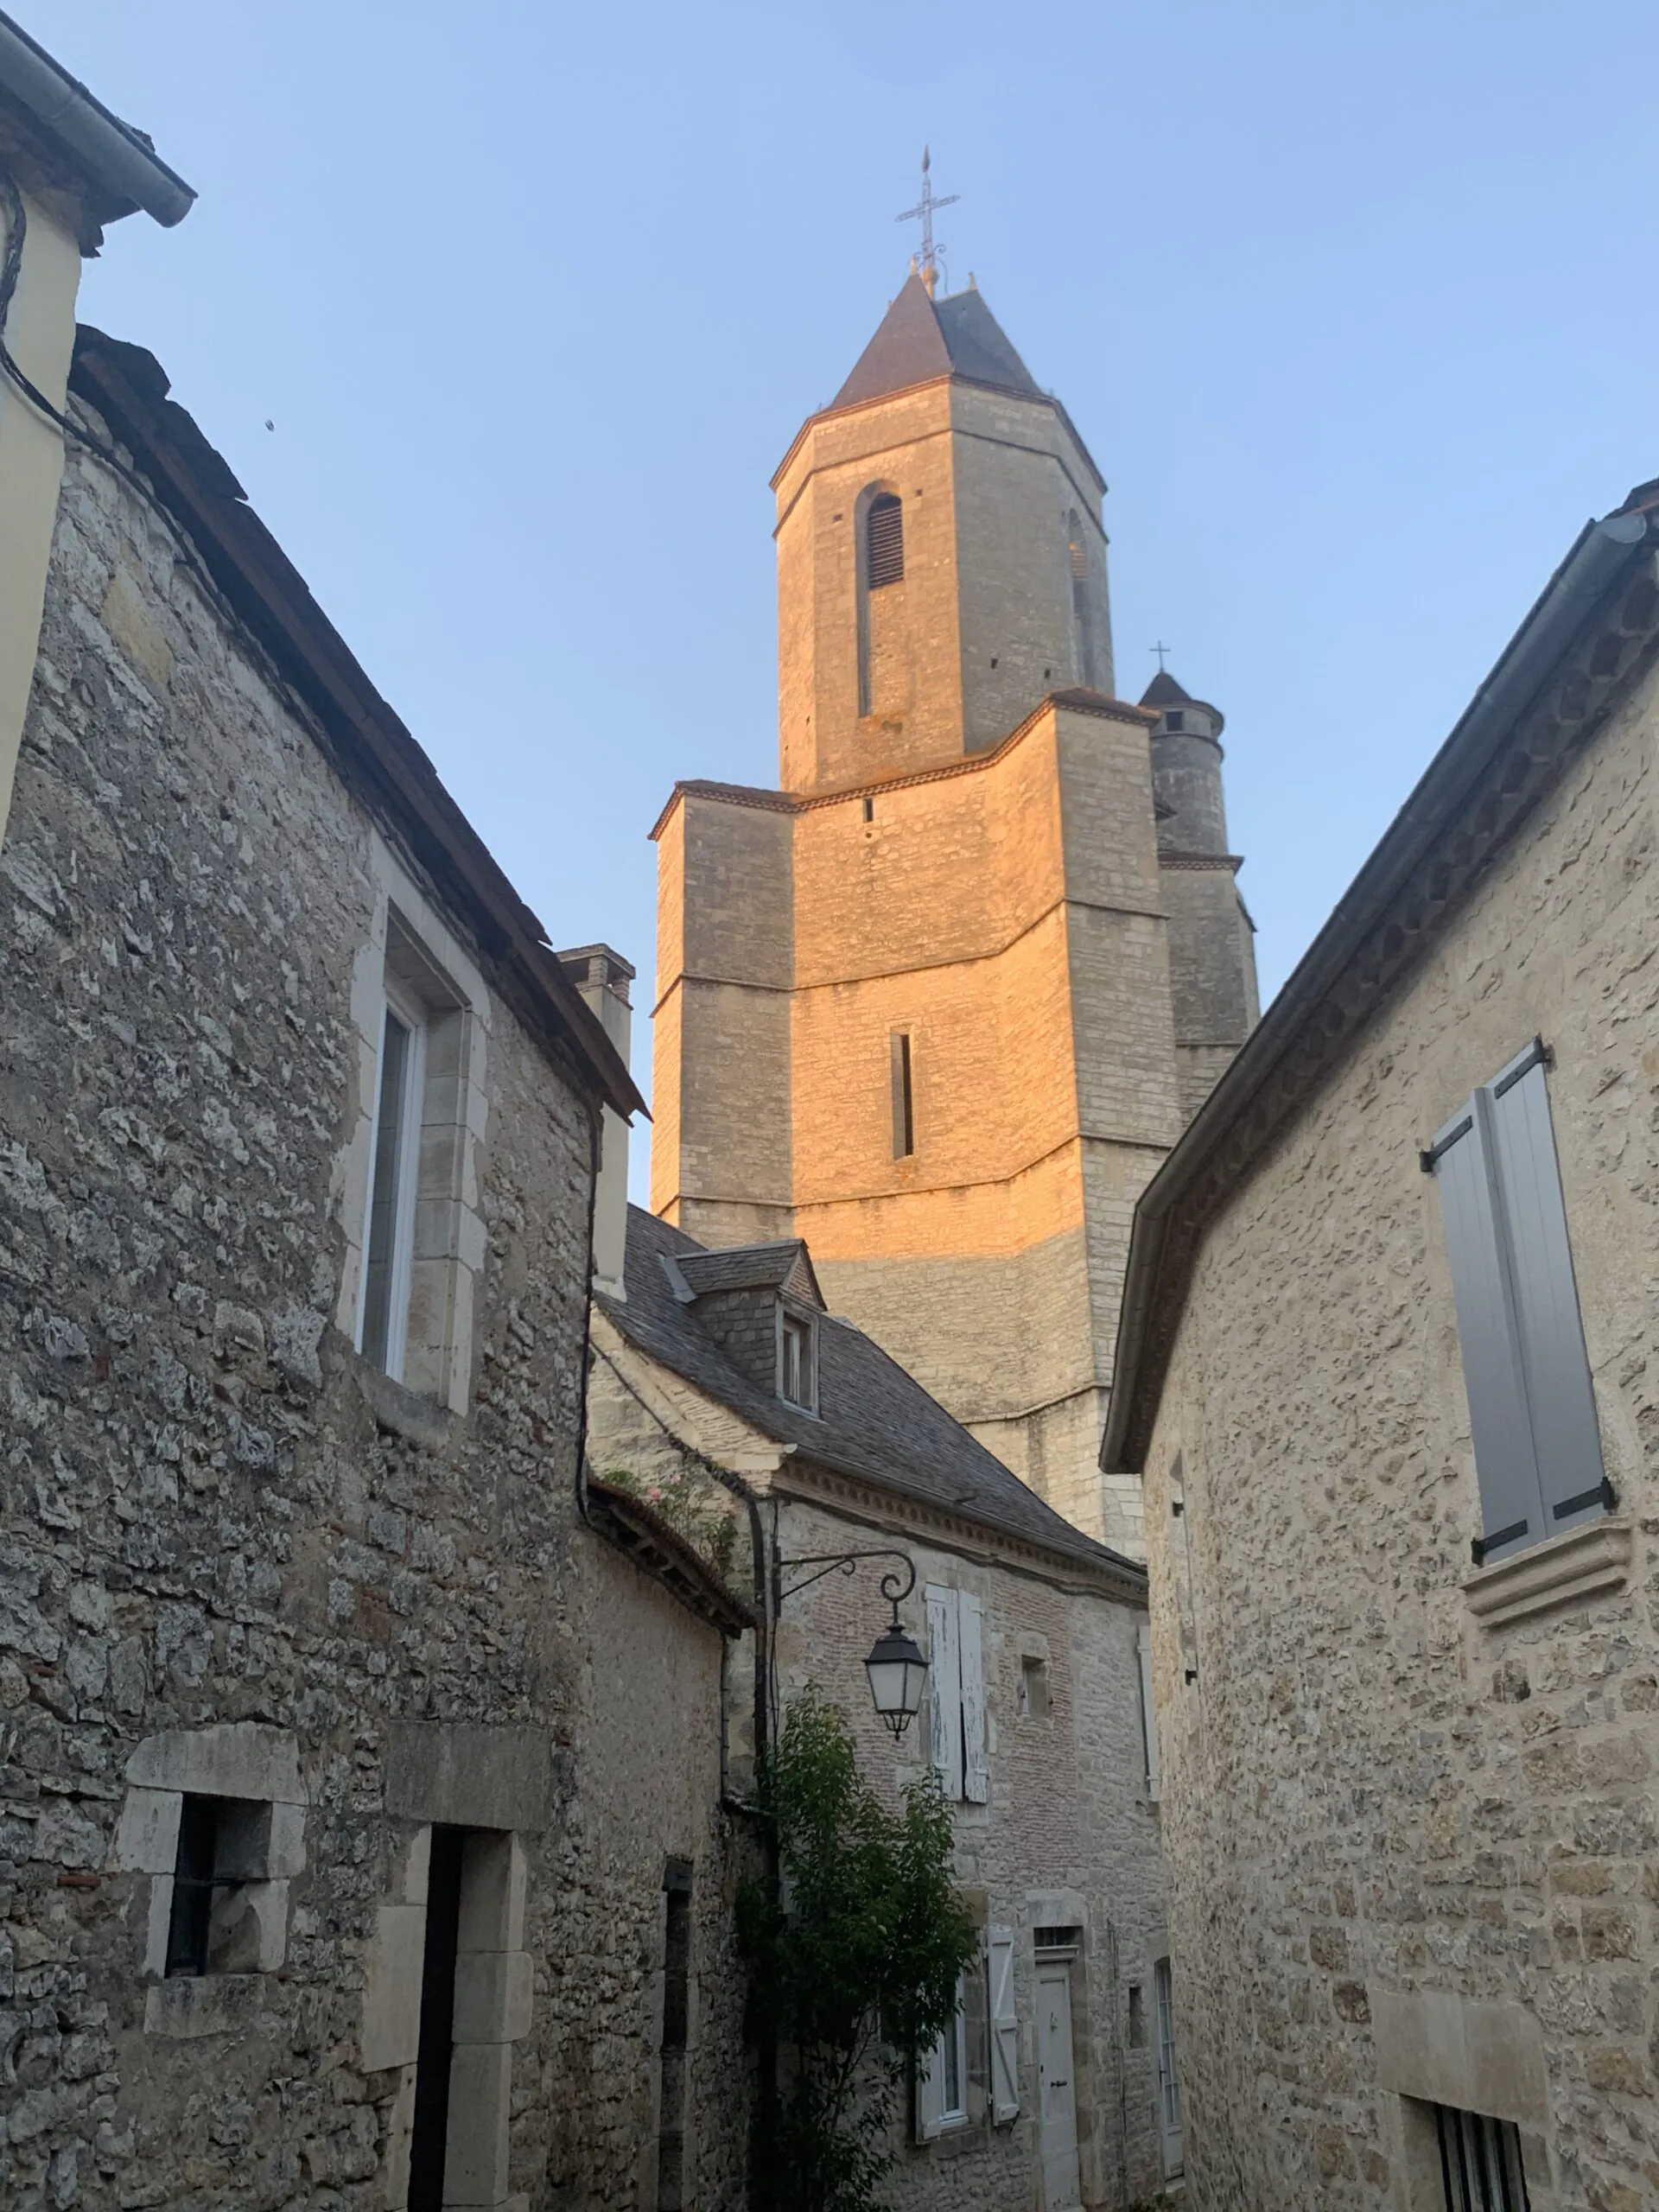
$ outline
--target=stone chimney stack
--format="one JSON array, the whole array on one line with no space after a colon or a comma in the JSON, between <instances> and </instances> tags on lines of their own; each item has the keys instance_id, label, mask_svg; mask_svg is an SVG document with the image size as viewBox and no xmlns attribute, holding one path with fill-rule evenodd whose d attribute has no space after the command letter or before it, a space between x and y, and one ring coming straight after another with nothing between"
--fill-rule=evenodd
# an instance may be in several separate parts
<instances>
[{"instance_id":1,"label":"stone chimney stack","mask_svg":"<svg viewBox=\"0 0 1659 2212\"><path fill-rule=\"evenodd\" d=\"M629 1155L629 1124L608 1105L602 1108L601 1159L595 1195L593 1236L593 1287L610 1297L623 1300ZM561 952L556 956L624 1061L629 1065L632 1018L629 988L637 970L610 947L596 944Z\"/></svg>"}]
</instances>

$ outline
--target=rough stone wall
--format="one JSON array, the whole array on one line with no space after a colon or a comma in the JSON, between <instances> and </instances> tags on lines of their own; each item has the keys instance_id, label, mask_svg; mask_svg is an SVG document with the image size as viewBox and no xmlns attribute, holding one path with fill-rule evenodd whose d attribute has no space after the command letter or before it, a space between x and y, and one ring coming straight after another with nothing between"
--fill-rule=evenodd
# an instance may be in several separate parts
<instances>
[{"instance_id":1,"label":"rough stone wall","mask_svg":"<svg viewBox=\"0 0 1659 2212\"><path fill-rule=\"evenodd\" d=\"M268 669L197 586L162 522L84 456L65 481L35 690L0 882L0 1335L9 1394L0 1565L0 1981L5 2057L0 2197L16 2207L385 2205L407 2123L408 2067L366 2070L378 1928L407 1878L412 1824L388 1806L400 1729L452 1748L470 1727L518 1732L543 1780L523 1821L534 1993L512 2058L511 2184L532 2206L649 2203L639 2177L665 1853L696 1857L703 1910L694 1973L712 1991L729 1965L715 1905L729 1867L719 1808L718 1641L578 1525L573 1496L588 1264L591 1109L494 1005L480 1205L488 1231L473 1327L469 1409L454 1416L371 1377L333 1321L345 1250L342 1163L363 1100L351 992L375 912L374 834ZM131 1780L207 1728L255 1725L298 1758L303 1861L265 1894L280 1968L205 1979L212 2033L185 2042L156 2031L145 1961L156 1937ZM743 2126L741 2064L696 2060L704 2201L730 2202ZM631 1769L634 1737L655 1742L649 1777ZM709 2007L709 2039L729 2044L730 2018Z\"/></svg>"},{"instance_id":2,"label":"rough stone wall","mask_svg":"<svg viewBox=\"0 0 1659 2212\"><path fill-rule=\"evenodd\" d=\"M1168 923L1168 952L1183 1121L1191 1117L1254 1026L1258 1015L1252 931L1241 906L1230 868L1166 864L1160 870Z\"/></svg>"},{"instance_id":3,"label":"rough stone wall","mask_svg":"<svg viewBox=\"0 0 1659 2212\"><path fill-rule=\"evenodd\" d=\"M1439 2201L1413 2195L1412 2130L1422 2110L1391 2088L1401 2018L1508 2024L1484 2086L1458 2090L1457 2051L1418 2036L1423 2095L1501 2112L1519 2099L1534 2212L1636 2212L1659 2199L1653 2120L1659 2058L1659 1826L1655 1451L1659 1405L1652 1336L1653 1192L1659 1180L1654 680L1651 675L1564 777L1212 1227L1191 1291L1148 1464L1147 1491L1168 1875L1193 2202L1205 2212L1259 2205L1332 2212ZM1604 1450L1634 1559L1622 1583L1498 1627L1478 1618L1465 1592L1480 1512L1436 1183L1419 1168L1419 1147L1535 1033L1554 1047L1548 1091Z\"/></svg>"},{"instance_id":4,"label":"rough stone wall","mask_svg":"<svg viewBox=\"0 0 1659 2212\"><path fill-rule=\"evenodd\" d=\"M1156 1808L1145 1799L1135 1630L1144 1614L1096 1595L1071 1593L1026 1572L966 1556L913 1527L902 1538L918 1567L918 1590L900 1614L926 1649L925 1586L931 1582L973 1592L982 1600L990 1802L955 1808L957 1878L986 1924L1015 1930L1015 1996L1020 2026L1020 2113L1010 2125L989 2125L983 2094L988 2056L982 2037L969 2037L969 2124L922 2146L906 2138L891 2199L906 2212L939 2208L1023 2206L1035 2200L1041 2169L1033 1998L1033 1927L1076 1924L1084 1933L1071 1980L1083 2202L1111 2208L1151 2196L1161 2179L1154 2126L1154 2051L1129 2044L1128 1986L1141 1986L1149 2008L1153 1961L1164 1952ZM785 1603L777 1643L780 1685L785 1699L812 1681L849 1715L864 1769L893 1798L925 1770L925 1716L896 1747L873 1713L861 1662L884 1612L870 1570L852 1578L831 1576ZM779 1541L787 1554L821 1554L872 1541L867 1528L823 1505L782 1501ZM1043 1659L1051 1703L1046 1717L1019 1713L1022 1655Z\"/></svg>"}]
</instances>

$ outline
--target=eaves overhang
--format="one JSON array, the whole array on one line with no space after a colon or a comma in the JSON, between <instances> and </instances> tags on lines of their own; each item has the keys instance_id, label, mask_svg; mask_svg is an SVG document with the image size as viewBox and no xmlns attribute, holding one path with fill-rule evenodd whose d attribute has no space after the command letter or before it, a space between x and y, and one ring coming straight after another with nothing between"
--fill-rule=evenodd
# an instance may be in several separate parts
<instances>
[{"instance_id":1,"label":"eaves overhang","mask_svg":"<svg viewBox=\"0 0 1659 2212\"><path fill-rule=\"evenodd\" d=\"M1586 526L1291 976L1143 1192L1135 1216L1100 1464L1109 1471L1141 1471L1198 1255L1212 1217L1244 1184L1284 1130L1342 1064L1361 1031L1443 931L1567 760L1602 724L1610 707L1659 651L1659 562L1650 513L1624 509Z\"/></svg>"},{"instance_id":2,"label":"eaves overhang","mask_svg":"<svg viewBox=\"0 0 1659 2212\"><path fill-rule=\"evenodd\" d=\"M16 128L21 125L34 156L60 187L78 186L84 203L97 224L114 220L141 209L165 227L175 225L188 213L196 195L181 177L157 156L146 137L116 116L9 16L0 11L0 99Z\"/></svg>"},{"instance_id":3,"label":"eaves overhang","mask_svg":"<svg viewBox=\"0 0 1659 2212\"><path fill-rule=\"evenodd\" d=\"M931 766L799 793L697 779L677 780L649 834L650 842L658 842L676 809L688 797L704 798L754 810L794 815L861 798L984 772L998 764L1055 709L1117 721L1150 729L1158 719L1157 712L1079 686L1047 695L1004 739L989 747Z\"/></svg>"},{"instance_id":4,"label":"eaves overhang","mask_svg":"<svg viewBox=\"0 0 1659 2212\"><path fill-rule=\"evenodd\" d=\"M1046 408L1058 418L1103 497L1109 489L1107 481L1061 400L1051 393L1028 391L967 376L957 371L947 371L880 395L817 410L803 423L770 480L769 487L776 493L802 446L819 424L869 412L919 391L955 384L988 391L1023 404Z\"/></svg>"}]
</instances>

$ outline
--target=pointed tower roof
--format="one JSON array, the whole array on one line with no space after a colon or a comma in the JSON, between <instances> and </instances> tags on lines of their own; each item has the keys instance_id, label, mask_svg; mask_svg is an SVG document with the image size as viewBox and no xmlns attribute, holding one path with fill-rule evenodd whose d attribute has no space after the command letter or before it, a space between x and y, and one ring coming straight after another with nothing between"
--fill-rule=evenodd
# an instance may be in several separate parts
<instances>
[{"instance_id":1,"label":"pointed tower roof","mask_svg":"<svg viewBox=\"0 0 1659 2212\"><path fill-rule=\"evenodd\" d=\"M1142 706L1161 708L1167 705L1191 702L1191 695L1162 667L1149 684L1140 702Z\"/></svg>"},{"instance_id":2,"label":"pointed tower roof","mask_svg":"<svg viewBox=\"0 0 1659 2212\"><path fill-rule=\"evenodd\" d=\"M1140 705L1161 711L1171 707L1192 705L1211 717L1214 726L1212 734L1217 737L1224 726L1224 719L1217 709L1208 702L1193 697L1166 669L1161 668L1143 693Z\"/></svg>"},{"instance_id":3,"label":"pointed tower roof","mask_svg":"<svg viewBox=\"0 0 1659 2212\"><path fill-rule=\"evenodd\" d=\"M1046 398L976 289L937 299L931 296L920 276L913 270L832 404L830 411L883 397L950 374L1038 398Z\"/></svg>"}]
</instances>

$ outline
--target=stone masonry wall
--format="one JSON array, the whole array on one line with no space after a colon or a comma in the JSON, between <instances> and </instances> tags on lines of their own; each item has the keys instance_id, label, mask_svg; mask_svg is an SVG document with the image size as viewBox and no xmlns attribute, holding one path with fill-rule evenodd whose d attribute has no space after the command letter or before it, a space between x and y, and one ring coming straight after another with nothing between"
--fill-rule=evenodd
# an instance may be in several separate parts
<instances>
[{"instance_id":1,"label":"stone masonry wall","mask_svg":"<svg viewBox=\"0 0 1659 2212\"><path fill-rule=\"evenodd\" d=\"M511 2187L531 2208L644 2204L664 1856L696 1861L698 1989L728 1986L717 1729L719 1641L580 1526L573 1500L588 1269L592 1111L499 1006L493 1006L478 1204L485 1224L466 1413L454 1415L371 1376L335 1325L352 1136L363 1103L352 986L376 916L375 830L333 774L297 709L183 564L170 531L134 493L82 455L67 476L18 791L0 874L0 1355L8 1395L0 1560L0 2197L13 2206L379 2207L394 2201L412 2069L370 2066L381 1938L414 1890L408 1773L465 1744L516 1744L536 1777L520 1825L533 1985L512 2063ZM257 1743L288 1761L288 1859L262 1893L258 1962L189 1986L155 1982L155 1896L135 1777L185 1770L205 1745ZM734 2202L746 2095L741 2063L696 2060L697 2202ZM484 1759L477 1820L513 1779ZM709 2031L731 2050L732 2016L704 1994Z\"/></svg>"},{"instance_id":2,"label":"stone masonry wall","mask_svg":"<svg viewBox=\"0 0 1659 2212\"><path fill-rule=\"evenodd\" d=\"M1518 2119L1534 2212L1634 2212L1659 2200L1659 1604L1654 1194L1659 1187L1659 1008L1655 741L1659 692L1650 674L1535 812L1211 1228L1189 1297L1148 1465L1147 1500L1176 1993L1188 2099L1191 2189L1198 2211L1351 2212L1439 2202L1411 2164L1425 2096ZM1449 1116L1536 1034L1554 1049L1548 1085L1602 1440L1632 1565L1614 1586L1498 1628L1482 1623L1464 1592L1480 1513L1437 1186L1417 1157ZM1450 2040L1401 2044L1400 2021L1459 2020ZM1500 2057L1486 2064L1474 2042L1497 2024Z\"/></svg>"}]
</instances>

